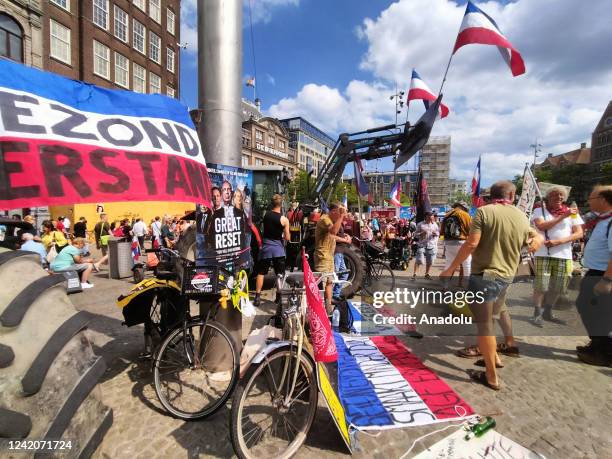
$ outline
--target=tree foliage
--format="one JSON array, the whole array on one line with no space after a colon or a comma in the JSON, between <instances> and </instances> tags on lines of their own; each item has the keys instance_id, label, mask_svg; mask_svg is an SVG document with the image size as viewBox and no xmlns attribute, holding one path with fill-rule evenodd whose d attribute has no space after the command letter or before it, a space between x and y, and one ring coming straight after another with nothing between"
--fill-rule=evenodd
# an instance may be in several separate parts
<instances>
[{"instance_id":1,"label":"tree foliage","mask_svg":"<svg viewBox=\"0 0 612 459\"><path fill-rule=\"evenodd\" d=\"M306 171L302 169L299 169L293 181L288 186L288 195L290 202L295 200L302 203L310 201L309 191L312 194L316 181L316 179L308 175ZM346 189L347 199L349 207L353 206L357 206L358 202L357 196L357 192L354 185L340 182L336 186L331 196L331 202L337 201L342 202L344 195ZM362 199L362 205L368 202L364 199Z\"/></svg>"}]
</instances>

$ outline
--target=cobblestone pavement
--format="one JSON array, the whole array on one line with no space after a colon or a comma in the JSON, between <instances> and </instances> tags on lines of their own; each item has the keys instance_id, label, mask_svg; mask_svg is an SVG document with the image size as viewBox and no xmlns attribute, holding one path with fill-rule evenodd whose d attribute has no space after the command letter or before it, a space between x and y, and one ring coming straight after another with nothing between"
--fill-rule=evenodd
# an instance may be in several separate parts
<instances>
[{"instance_id":1,"label":"cobblestone pavement","mask_svg":"<svg viewBox=\"0 0 612 459\"><path fill-rule=\"evenodd\" d=\"M612 441L610 435L610 422L612 411L612 369L583 365L575 356L575 345L585 343L585 337L525 336L518 338L521 358L504 358L505 368L499 371L503 387L500 392L495 392L469 381L464 370L473 366L470 360L454 356L453 351L473 342L474 338L448 337L402 338L408 347L442 378L480 414L491 415L497 420L497 431L549 458L612 458ZM161 410L152 385L152 374L148 363L138 361L137 354L142 350L142 327L123 327L121 313L114 303L116 297L131 288L130 280L109 280L103 272L94 276L95 288L71 297L77 308L96 313L89 332L97 352L106 359L109 368L100 383L106 403L114 409L114 422L95 454L95 458L140 458L233 457L229 435L229 409L224 409L206 421L186 422L169 417ZM358 458L399 458L418 437L441 428L445 424L418 428L385 431L375 436L359 433L360 450L353 455ZM296 457L346 457L347 453L326 409L321 405L306 444ZM511 311L518 329L526 325L531 307L515 305ZM408 458L450 433L451 429L435 434L417 443ZM402 273L398 273L397 287L416 285ZM559 312L565 318L575 321L575 310ZM272 312L269 306L258 315L257 324ZM245 323L242 330L245 336L254 324Z\"/></svg>"}]
</instances>

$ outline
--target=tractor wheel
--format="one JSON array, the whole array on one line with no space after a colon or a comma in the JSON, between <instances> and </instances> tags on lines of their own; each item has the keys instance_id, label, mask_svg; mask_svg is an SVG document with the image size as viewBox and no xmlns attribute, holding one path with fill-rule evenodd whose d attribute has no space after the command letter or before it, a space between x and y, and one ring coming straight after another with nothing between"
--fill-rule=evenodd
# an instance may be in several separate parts
<instances>
[{"instance_id":1,"label":"tractor wheel","mask_svg":"<svg viewBox=\"0 0 612 459\"><path fill-rule=\"evenodd\" d=\"M95 355L84 330L93 315L84 311L77 312L66 294L63 275L50 275L41 268L39 256L27 251L1 251L0 256L0 365L0 438L29 439L72 440L71 449L65 451L66 457L88 457L92 455L112 423L112 410L103 404L100 389L96 384L107 368L103 358Z\"/></svg>"},{"instance_id":2,"label":"tractor wheel","mask_svg":"<svg viewBox=\"0 0 612 459\"><path fill-rule=\"evenodd\" d=\"M342 293L346 298L350 298L361 289L365 277L366 261L361 251L355 245L339 244L336 251L344 255L345 264L349 272L350 270L348 281L352 282L343 288Z\"/></svg>"}]
</instances>

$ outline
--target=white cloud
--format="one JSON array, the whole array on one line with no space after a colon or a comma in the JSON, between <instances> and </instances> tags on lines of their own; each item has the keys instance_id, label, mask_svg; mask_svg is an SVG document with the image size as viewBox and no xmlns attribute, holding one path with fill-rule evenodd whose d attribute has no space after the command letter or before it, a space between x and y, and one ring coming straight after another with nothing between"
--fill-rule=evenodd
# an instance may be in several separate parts
<instances>
[{"instance_id":1,"label":"white cloud","mask_svg":"<svg viewBox=\"0 0 612 459\"><path fill-rule=\"evenodd\" d=\"M266 80L270 85L275 86L276 84L276 79L271 74L267 73L265 75Z\"/></svg>"},{"instance_id":2,"label":"white cloud","mask_svg":"<svg viewBox=\"0 0 612 459\"><path fill-rule=\"evenodd\" d=\"M450 117L437 121L433 135L452 135L451 177L471 178L478 155L483 155L483 179L487 182L521 173L525 162L533 159L529 146L537 137L543 145L543 153L560 153L578 147L581 142L590 143L590 135L612 95L612 61L609 57L609 44L612 40L612 29L608 25L612 12L612 3L607 0L591 0L584 9L571 0L521 0L504 5L493 1L478 3L480 7L496 20L500 28L521 53L526 63L527 73L514 79L495 47L479 45L466 46L455 53L444 90L444 99L451 109ZM421 76L435 92L439 87L465 8L447 0L399 0L380 13L376 19L366 18L355 34L369 45L360 64L361 69L372 73L372 81L352 81L343 89L308 83L295 96L282 99L268 110L274 116L304 116L334 134L387 123L394 120L394 103L388 100L396 80L404 89L408 85L412 68L417 68ZM423 105L418 101L411 104L411 121L423 112Z\"/></svg>"},{"instance_id":3,"label":"white cloud","mask_svg":"<svg viewBox=\"0 0 612 459\"><path fill-rule=\"evenodd\" d=\"M289 6L298 7L301 0L243 0L243 27L249 26L250 16L252 16L253 24L270 22L274 11L279 8ZM186 51L191 54L197 54L197 0L183 0L181 3L181 43L187 42L189 45ZM249 16L249 4L251 9L251 13Z\"/></svg>"}]
</instances>

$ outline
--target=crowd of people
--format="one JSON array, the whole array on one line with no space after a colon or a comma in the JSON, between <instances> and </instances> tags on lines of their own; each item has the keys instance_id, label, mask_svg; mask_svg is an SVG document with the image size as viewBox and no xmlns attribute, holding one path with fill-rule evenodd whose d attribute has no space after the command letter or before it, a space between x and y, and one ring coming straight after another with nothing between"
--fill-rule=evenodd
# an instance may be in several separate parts
<instances>
[{"instance_id":1,"label":"crowd of people","mask_svg":"<svg viewBox=\"0 0 612 459\"><path fill-rule=\"evenodd\" d=\"M12 216L16 220L22 220L21 227L16 233L19 243L17 249L38 253L43 267L51 273L74 271L78 273L83 290L94 286L90 281L91 272L97 272L108 260L108 242L111 237L118 239L136 242L143 253L145 248L145 241L149 241L151 247L165 247L172 248L189 226L189 222L172 216L156 217L147 225L142 218L137 217L131 220L126 218L110 222L107 213L99 213L99 221L90 229L86 218L82 217L72 225L68 217L60 216L56 219L44 220L38 229L35 225L35 221L32 215L27 215L22 218L18 215ZM90 244L94 244L101 255L98 260L92 257Z\"/></svg>"}]
</instances>

